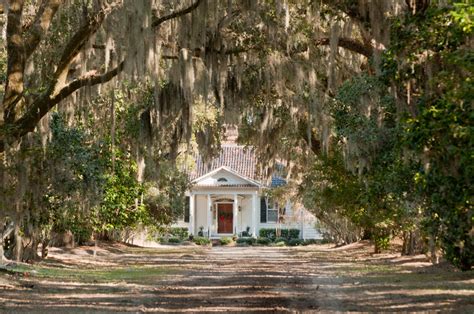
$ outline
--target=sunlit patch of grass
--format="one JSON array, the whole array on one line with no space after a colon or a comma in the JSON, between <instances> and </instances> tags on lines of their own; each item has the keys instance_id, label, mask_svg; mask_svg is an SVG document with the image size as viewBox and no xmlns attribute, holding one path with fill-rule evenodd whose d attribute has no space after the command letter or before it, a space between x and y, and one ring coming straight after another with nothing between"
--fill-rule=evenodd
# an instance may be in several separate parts
<instances>
[{"instance_id":1,"label":"sunlit patch of grass","mask_svg":"<svg viewBox=\"0 0 474 314\"><path fill-rule=\"evenodd\" d=\"M133 283L143 283L152 282L161 278L166 275L177 273L177 270L163 267L118 267L102 269L77 269L55 268L36 266L17 266L12 270L25 276L43 278L65 281L86 282L118 282L123 281Z\"/></svg>"}]
</instances>

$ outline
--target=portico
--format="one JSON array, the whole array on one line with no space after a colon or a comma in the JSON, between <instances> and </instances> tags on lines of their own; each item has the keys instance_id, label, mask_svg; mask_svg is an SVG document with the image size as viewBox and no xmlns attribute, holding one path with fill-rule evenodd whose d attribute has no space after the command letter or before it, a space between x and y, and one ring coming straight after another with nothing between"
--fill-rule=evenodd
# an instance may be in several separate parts
<instances>
[{"instance_id":1,"label":"portico","mask_svg":"<svg viewBox=\"0 0 474 314\"><path fill-rule=\"evenodd\" d=\"M190 191L189 220L189 230L192 235L199 235L200 230L204 236L214 238L226 236L239 235L245 230L256 236L258 220L258 215L257 202L259 187L247 187L243 188L233 187L224 187L209 189L201 187L196 187Z\"/></svg>"},{"instance_id":2,"label":"portico","mask_svg":"<svg viewBox=\"0 0 474 314\"><path fill-rule=\"evenodd\" d=\"M257 217L258 195L260 188L259 183L243 176L226 167L221 167L203 176L193 180L193 186L189 193L189 230L191 234L196 235L202 234L207 237L217 237L239 235L245 230L254 235L255 235L257 230L258 216Z\"/></svg>"}]
</instances>

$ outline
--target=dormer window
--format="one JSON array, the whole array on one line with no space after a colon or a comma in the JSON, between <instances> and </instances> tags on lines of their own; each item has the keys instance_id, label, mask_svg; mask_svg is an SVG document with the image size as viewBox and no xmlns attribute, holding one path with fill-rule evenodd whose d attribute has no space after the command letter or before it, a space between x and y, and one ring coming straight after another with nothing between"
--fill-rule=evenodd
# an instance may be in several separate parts
<instances>
[{"instance_id":1,"label":"dormer window","mask_svg":"<svg viewBox=\"0 0 474 314\"><path fill-rule=\"evenodd\" d=\"M218 179L217 182L222 183L228 182L229 181L225 178L222 177Z\"/></svg>"}]
</instances>

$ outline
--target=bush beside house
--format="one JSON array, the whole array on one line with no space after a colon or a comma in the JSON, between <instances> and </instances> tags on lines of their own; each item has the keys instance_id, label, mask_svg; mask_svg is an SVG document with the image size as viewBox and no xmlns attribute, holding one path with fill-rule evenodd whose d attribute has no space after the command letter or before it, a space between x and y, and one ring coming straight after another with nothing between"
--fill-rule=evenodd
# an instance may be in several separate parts
<instances>
[{"instance_id":1,"label":"bush beside house","mask_svg":"<svg viewBox=\"0 0 474 314\"><path fill-rule=\"evenodd\" d=\"M297 229L291 228L293 229L280 229L280 237L288 240L295 239L299 239L300 231L301 230ZM271 239L273 242L277 237L277 229L275 228L263 228L259 230L259 237Z\"/></svg>"}]
</instances>

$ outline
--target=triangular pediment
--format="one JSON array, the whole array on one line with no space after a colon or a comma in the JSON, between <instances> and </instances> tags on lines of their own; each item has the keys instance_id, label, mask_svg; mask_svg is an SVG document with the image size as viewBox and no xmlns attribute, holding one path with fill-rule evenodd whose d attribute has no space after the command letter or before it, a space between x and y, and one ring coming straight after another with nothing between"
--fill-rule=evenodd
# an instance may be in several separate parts
<instances>
[{"instance_id":1,"label":"triangular pediment","mask_svg":"<svg viewBox=\"0 0 474 314\"><path fill-rule=\"evenodd\" d=\"M222 166L192 181L193 185L198 186L250 186L259 187L262 185L256 181L241 175L229 168L224 166Z\"/></svg>"}]
</instances>

